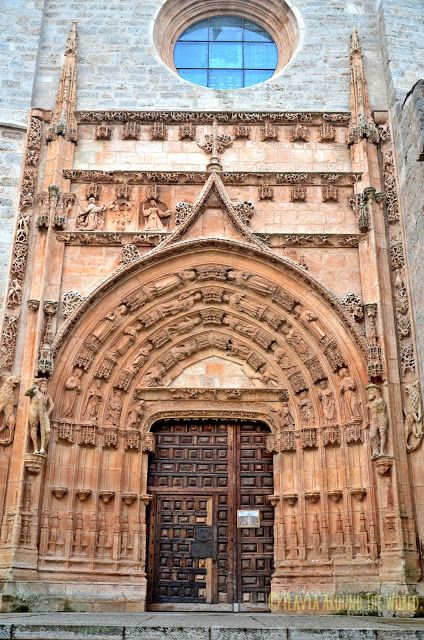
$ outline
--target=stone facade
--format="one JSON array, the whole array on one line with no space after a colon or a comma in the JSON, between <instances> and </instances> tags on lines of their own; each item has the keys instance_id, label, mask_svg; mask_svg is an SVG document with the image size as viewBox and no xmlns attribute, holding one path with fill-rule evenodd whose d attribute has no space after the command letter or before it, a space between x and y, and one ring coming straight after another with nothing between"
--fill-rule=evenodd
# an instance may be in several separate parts
<instances>
[{"instance_id":1,"label":"stone facade","mask_svg":"<svg viewBox=\"0 0 424 640\"><path fill-rule=\"evenodd\" d=\"M272 454L273 483L260 506L273 536L273 573L266 576L273 592L421 592L420 560L424 521L414 505L422 503L421 447L423 434L419 371L421 324L414 321L421 279L419 269L408 268L417 258L411 235L411 211L420 206L414 189L419 173L408 156L398 178L395 141L420 128L420 83L407 101L398 122L390 118L375 34L378 14L361 3L333 5L326 19L334 46L307 28L318 17L318 4L299 4L299 49L287 69L271 83L225 94L190 87L159 62L147 32L159 5L147 2L136 15L132 5L110 5L101 12L101 26L113 36L109 55L98 53L99 10L77 1L64 6L45 0L34 95L22 157L17 217L8 276L1 342L0 435L0 475L2 608L35 592L42 606L142 610L151 604L152 563L158 494L148 474L158 466L156 428L167 421L195 425L195 420L265 424L267 455ZM213 553L198 561L202 602L245 607L267 604L246 588L239 602L218 589ZM324 50L329 68L297 90L312 55ZM69 14L74 21L58 76L59 40ZM214 513L199 510L195 524L214 527ZM348 40L353 22L362 28L365 56L355 29ZM22 133L10 127L10 138L18 144ZM390 19L380 6L379 27ZM139 41L143 42L129 65L127 60ZM192 484L203 476L191 467Z\"/></svg>"}]
</instances>

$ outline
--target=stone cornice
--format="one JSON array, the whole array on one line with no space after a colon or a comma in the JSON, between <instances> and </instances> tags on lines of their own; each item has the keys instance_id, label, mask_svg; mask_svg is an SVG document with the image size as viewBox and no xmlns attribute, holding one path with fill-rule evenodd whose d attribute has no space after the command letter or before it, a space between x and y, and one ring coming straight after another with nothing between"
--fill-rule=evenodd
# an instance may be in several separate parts
<instances>
[{"instance_id":1,"label":"stone cornice","mask_svg":"<svg viewBox=\"0 0 424 640\"><path fill-rule=\"evenodd\" d=\"M132 121L149 124L160 121L170 124L179 124L187 122L200 123L212 123L215 118L221 124L235 124L239 123L256 124L263 124L267 121L277 124L289 124L298 123L316 125L325 122L347 127L350 119L350 112L215 112L179 111L133 111L118 110L114 111L80 111L76 113L78 124L96 124L100 122L121 123Z\"/></svg>"},{"instance_id":2,"label":"stone cornice","mask_svg":"<svg viewBox=\"0 0 424 640\"><path fill-rule=\"evenodd\" d=\"M75 183L94 183L115 184L121 182L126 182L130 184L204 184L211 173L206 172L160 171L106 171L82 169L78 170L63 170L63 177ZM221 172L220 176L224 184L229 185L233 184L258 185L265 183L271 185L288 185L297 184L318 186L332 184L339 186L351 186L356 182L361 180L361 173L345 172L270 172L247 171L243 172Z\"/></svg>"}]
</instances>

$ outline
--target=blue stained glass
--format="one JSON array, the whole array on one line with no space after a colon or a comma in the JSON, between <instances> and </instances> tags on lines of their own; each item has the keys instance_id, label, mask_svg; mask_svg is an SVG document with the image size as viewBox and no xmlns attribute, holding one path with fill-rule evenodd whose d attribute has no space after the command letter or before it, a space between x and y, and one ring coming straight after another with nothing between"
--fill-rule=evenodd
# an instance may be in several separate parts
<instances>
[{"instance_id":1,"label":"blue stained glass","mask_svg":"<svg viewBox=\"0 0 424 640\"><path fill-rule=\"evenodd\" d=\"M243 71L235 70L210 70L209 73L208 85L210 88L221 89L221 90L243 88Z\"/></svg>"},{"instance_id":2,"label":"blue stained glass","mask_svg":"<svg viewBox=\"0 0 424 640\"><path fill-rule=\"evenodd\" d=\"M243 69L243 45L240 43L225 43L209 43L209 68L220 68Z\"/></svg>"},{"instance_id":3,"label":"blue stained glass","mask_svg":"<svg viewBox=\"0 0 424 640\"><path fill-rule=\"evenodd\" d=\"M180 36L178 40L185 41L185 40L194 41L200 41L204 42L208 40L209 20L206 19L195 24L190 27L184 31L184 33Z\"/></svg>"},{"instance_id":4,"label":"blue stained glass","mask_svg":"<svg viewBox=\"0 0 424 640\"><path fill-rule=\"evenodd\" d=\"M244 75L244 86L249 86L263 82L267 80L273 76L274 70L245 70Z\"/></svg>"},{"instance_id":5,"label":"blue stained glass","mask_svg":"<svg viewBox=\"0 0 424 640\"><path fill-rule=\"evenodd\" d=\"M182 78L191 82L198 85L208 87L208 74L207 70L199 69L179 69L179 74Z\"/></svg>"},{"instance_id":6,"label":"blue stained glass","mask_svg":"<svg viewBox=\"0 0 424 640\"><path fill-rule=\"evenodd\" d=\"M241 41L243 38L243 22L242 18L230 16L222 16L218 17L210 18L210 41Z\"/></svg>"},{"instance_id":7,"label":"blue stained glass","mask_svg":"<svg viewBox=\"0 0 424 640\"><path fill-rule=\"evenodd\" d=\"M244 41L253 41L272 42L272 38L265 30L254 23L245 19L243 24L244 32Z\"/></svg>"},{"instance_id":8,"label":"blue stained glass","mask_svg":"<svg viewBox=\"0 0 424 640\"><path fill-rule=\"evenodd\" d=\"M208 47L207 43L177 42L174 51L174 61L177 68L207 68L208 64Z\"/></svg>"},{"instance_id":9,"label":"blue stained glass","mask_svg":"<svg viewBox=\"0 0 424 640\"><path fill-rule=\"evenodd\" d=\"M275 69L277 62L277 54L276 45L272 43L246 43L244 46L244 66L248 69Z\"/></svg>"},{"instance_id":10,"label":"blue stained glass","mask_svg":"<svg viewBox=\"0 0 424 640\"><path fill-rule=\"evenodd\" d=\"M271 37L263 28L247 19L236 16L216 16L201 21L187 28L177 41L174 51L175 67L182 78L199 85L221 90L236 89L256 84L272 77L278 63L278 55L277 48Z\"/></svg>"}]
</instances>

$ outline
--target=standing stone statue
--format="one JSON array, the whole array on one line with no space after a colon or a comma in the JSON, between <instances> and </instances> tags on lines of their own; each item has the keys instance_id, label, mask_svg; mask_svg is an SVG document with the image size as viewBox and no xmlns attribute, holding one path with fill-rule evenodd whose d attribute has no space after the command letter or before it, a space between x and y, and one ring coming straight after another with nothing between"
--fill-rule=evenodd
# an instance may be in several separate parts
<instances>
[{"instance_id":1,"label":"standing stone statue","mask_svg":"<svg viewBox=\"0 0 424 640\"><path fill-rule=\"evenodd\" d=\"M342 417L346 422L357 421L361 420L360 402L357 391L356 383L349 373L348 368L340 368L339 375L341 379L339 388L342 400L341 404L342 406Z\"/></svg>"},{"instance_id":2,"label":"standing stone statue","mask_svg":"<svg viewBox=\"0 0 424 640\"><path fill-rule=\"evenodd\" d=\"M320 380L319 386L318 397L321 403L322 413L324 418L324 422L325 426L329 426L333 425L335 416L335 405L334 394L328 384L328 380Z\"/></svg>"},{"instance_id":3,"label":"standing stone statue","mask_svg":"<svg viewBox=\"0 0 424 640\"><path fill-rule=\"evenodd\" d=\"M370 440L372 448L372 455L373 459L386 455L386 448L388 428L389 421L386 403L381 394L381 390L379 386L374 384L370 384L366 386L368 401L367 405L369 414Z\"/></svg>"},{"instance_id":4,"label":"standing stone statue","mask_svg":"<svg viewBox=\"0 0 424 640\"><path fill-rule=\"evenodd\" d=\"M30 436L33 447L33 453L45 455L51 432L50 417L54 407L54 403L48 393L49 381L43 377L35 380L33 386L26 391L25 395L31 397L31 401L28 420ZM40 438L40 446L37 445Z\"/></svg>"},{"instance_id":5,"label":"standing stone statue","mask_svg":"<svg viewBox=\"0 0 424 640\"><path fill-rule=\"evenodd\" d=\"M82 413L83 419L92 421L97 420L100 406L103 398L103 394L101 390L101 379L96 378L90 386L88 390L87 397Z\"/></svg>"},{"instance_id":6,"label":"standing stone statue","mask_svg":"<svg viewBox=\"0 0 424 640\"><path fill-rule=\"evenodd\" d=\"M67 379L64 384L63 400L62 402L60 414L63 417L71 417L73 414L76 400L81 391L81 379L83 374L83 370L79 368L75 368L72 374Z\"/></svg>"}]
</instances>

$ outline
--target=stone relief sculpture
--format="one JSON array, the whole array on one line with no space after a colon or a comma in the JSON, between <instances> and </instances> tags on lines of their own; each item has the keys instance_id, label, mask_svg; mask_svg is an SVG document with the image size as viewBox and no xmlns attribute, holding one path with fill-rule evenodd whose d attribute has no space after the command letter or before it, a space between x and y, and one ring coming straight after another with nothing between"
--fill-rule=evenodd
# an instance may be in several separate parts
<instances>
[{"instance_id":1,"label":"stone relief sculpture","mask_svg":"<svg viewBox=\"0 0 424 640\"><path fill-rule=\"evenodd\" d=\"M118 357L124 354L130 346L132 344L135 342L137 336L137 332L141 329L142 325L137 323L135 326L131 326L125 329L124 333L120 339L116 343L115 347L111 353L112 357Z\"/></svg>"},{"instance_id":2,"label":"stone relief sculpture","mask_svg":"<svg viewBox=\"0 0 424 640\"><path fill-rule=\"evenodd\" d=\"M95 329L92 334L101 342L113 331L121 324L123 318L127 313L127 307L124 305L119 305L97 325Z\"/></svg>"},{"instance_id":3,"label":"stone relief sculpture","mask_svg":"<svg viewBox=\"0 0 424 640\"><path fill-rule=\"evenodd\" d=\"M159 296L169 291L173 291L182 284L188 284L196 280L196 276L193 270L183 270L175 274L169 275L148 284L145 288L147 295L152 297L155 296Z\"/></svg>"},{"instance_id":4,"label":"stone relief sculpture","mask_svg":"<svg viewBox=\"0 0 424 640\"><path fill-rule=\"evenodd\" d=\"M283 402L282 404L281 419L281 423L283 428L289 429L293 429L295 425L295 422L293 417L290 411L289 404L288 402Z\"/></svg>"},{"instance_id":5,"label":"stone relief sculpture","mask_svg":"<svg viewBox=\"0 0 424 640\"><path fill-rule=\"evenodd\" d=\"M103 398L103 394L101 390L101 379L96 378L91 385L88 390L87 394L87 398L83 409L82 414L83 419L93 421L97 420L100 406Z\"/></svg>"},{"instance_id":6,"label":"stone relief sculpture","mask_svg":"<svg viewBox=\"0 0 424 640\"><path fill-rule=\"evenodd\" d=\"M74 412L75 404L77 397L81 392L81 379L83 374L83 370L79 368L75 368L72 374L66 379L64 386L63 398L60 413L61 417L72 417Z\"/></svg>"},{"instance_id":7,"label":"stone relief sculpture","mask_svg":"<svg viewBox=\"0 0 424 640\"><path fill-rule=\"evenodd\" d=\"M122 391L119 389L115 389L107 407L106 422L116 427L120 426L119 425L121 415L123 406L122 403Z\"/></svg>"},{"instance_id":8,"label":"stone relief sculpture","mask_svg":"<svg viewBox=\"0 0 424 640\"><path fill-rule=\"evenodd\" d=\"M298 400L298 405L300 413L302 425L308 427L314 426L315 413L312 402L308 396L307 390L304 390L299 393Z\"/></svg>"},{"instance_id":9,"label":"stone relief sculpture","mask_svg":"<svg viewBox=\"0 0 424 640\"><path fill-rule=\"evenodd\" d=\"M132 369L136 372L147 362L150 353L153 347L154 346L149 343L140 349L137 356L131 361L130 365Z\"/></svg>"},{"instance_id":10,"label":"stone relief sculpture","mask_svg":"<svg viewBox=\"0 0 424 640\"><path fill-rule=\"evenodd\" d=\"M329 426L333 425L335 416L335 404L334 393L330 388L327 380L320 380L319 386L318 397L320 401L324 420L324 425Z\"/></svg>"},{"instance_id":11,"label":"stone relief sculpture","mask_svg":"<svg viewBox=\"0 0 424 640\"><path fill-rule=\"evenodd\" d=\"M369 414L370 441L372 448L372 457L375 459L387 455L386 450L389 420L386 403L381 394L381 390L379 386L374 384L370 384L366 386L368 401L367 406Z\"/></svg>"},{"instance_id":12,"label":"stone relief sculpture","mask_svg":"<svg viewBox=\"0 0 424 640\"><path fill-rule=\"evenodd\" d=\"M51 432L50 420L50 416L54 408L54 404L48 392L49 381L43 377L35 380L33 386L26 391L25 395L31 398L28 421L30 437L33 448L33 453L45 455Z\"/></svg>"},{"instance_id":13,"label":"stone relief sculpture","mask_svg":"<svg viewBox=\"0 0 424 640\"><path fill-rule=\"evenodd\" d=\"M277 286L267 279L249 272L243 272L232 270L228 274L228 280L233 282L244 288L246 287L265 295L271 295L277 288Z\"/></svg>"},{"instance_id":14,"label":"stone relief sculpture","mask_svg":"<svg viewBox=\"0 0 424 640\"><path fill-rule=\"evenodd\" d=\"M342 401L342 417L346 422L355 421L361 421L360 401L357 390L356 384L352 377L350 376L347 368L340 368L339 375L341 379L339 388L340 390Z\"/></svg>"},{"instance_id":15,"label":"stone relief sculpture","mask_svg":"<svg viewBox=\"0 0 424 640\"><path fill-rule=\"evenodd\" d=\"M88 206L77 216L75 224L77 230L92 231L104 228L104 213L106 210L106 206L99 206L96 202L96 198L92 196L88 198Z\"/></svg>"},{"instance_id":16,"label":"stone relief sculpture","mask_svg":"<svg viewBox=\"0 0 424 640\"><path fill-rule=\"evenodd\" d=\"M145 409L144 408L145 403L143 400L139 400L129 411L127 420L126 424L129 429L135 429L139 428Z\"/></svg>"},{"instance_id":17,"label":"stone relief sculpture","mask_svg":"<svg viewBox=\"0 0 424 640\"><path fill-rule=\"evenodd\" d=\"M422 419L423 417L419 385L418 381L405 386L405 391L407 395L407 400L405 412L405 426L407 451L411 452L417 449L421 444L424 433Z\"/></svg>"},{"instance_id":18,"label":"stone relief sculpture","mask_svg":"<svg viewBox=\"0 0 424 640\"><path fill-rule=\"evenodd\" d=\"M0 416L2 419L0 426L0 445L8 445L13 441L15 424L16 423L15 408L15 389L20 381L19 377L6 374L0 389Z\"/></svg>"},{"instance_id":19,"label":"stone relief sculpture","mask_svg":"<svg viewBox=\"0 0 424 640\"><path fill-rule=\"evenodd\" d=\"M180 295L177 300L173 300L167 303L162 304L158 308L160 312L165 316L170 315L174 315L180 312L184 311L188 311L194 306L196 302L200 301L202 297L200 292L195 293L185 293Z\"/></svg>"},{"instance_id":20,"label":"stone relief sculpture","mask_svg":"<svg viewBox=\"0 0 424 640\"><path fill-rule=\"evenodd\" d=\"M172 211L167 210L165 211L159 208L157 201L155 199L151 199L147 205L145 203L141 205L141 211L144 221L144 231L167 231L167 228L162 220L167 220L171 215Z\"/></svg>"}]
</instances>

